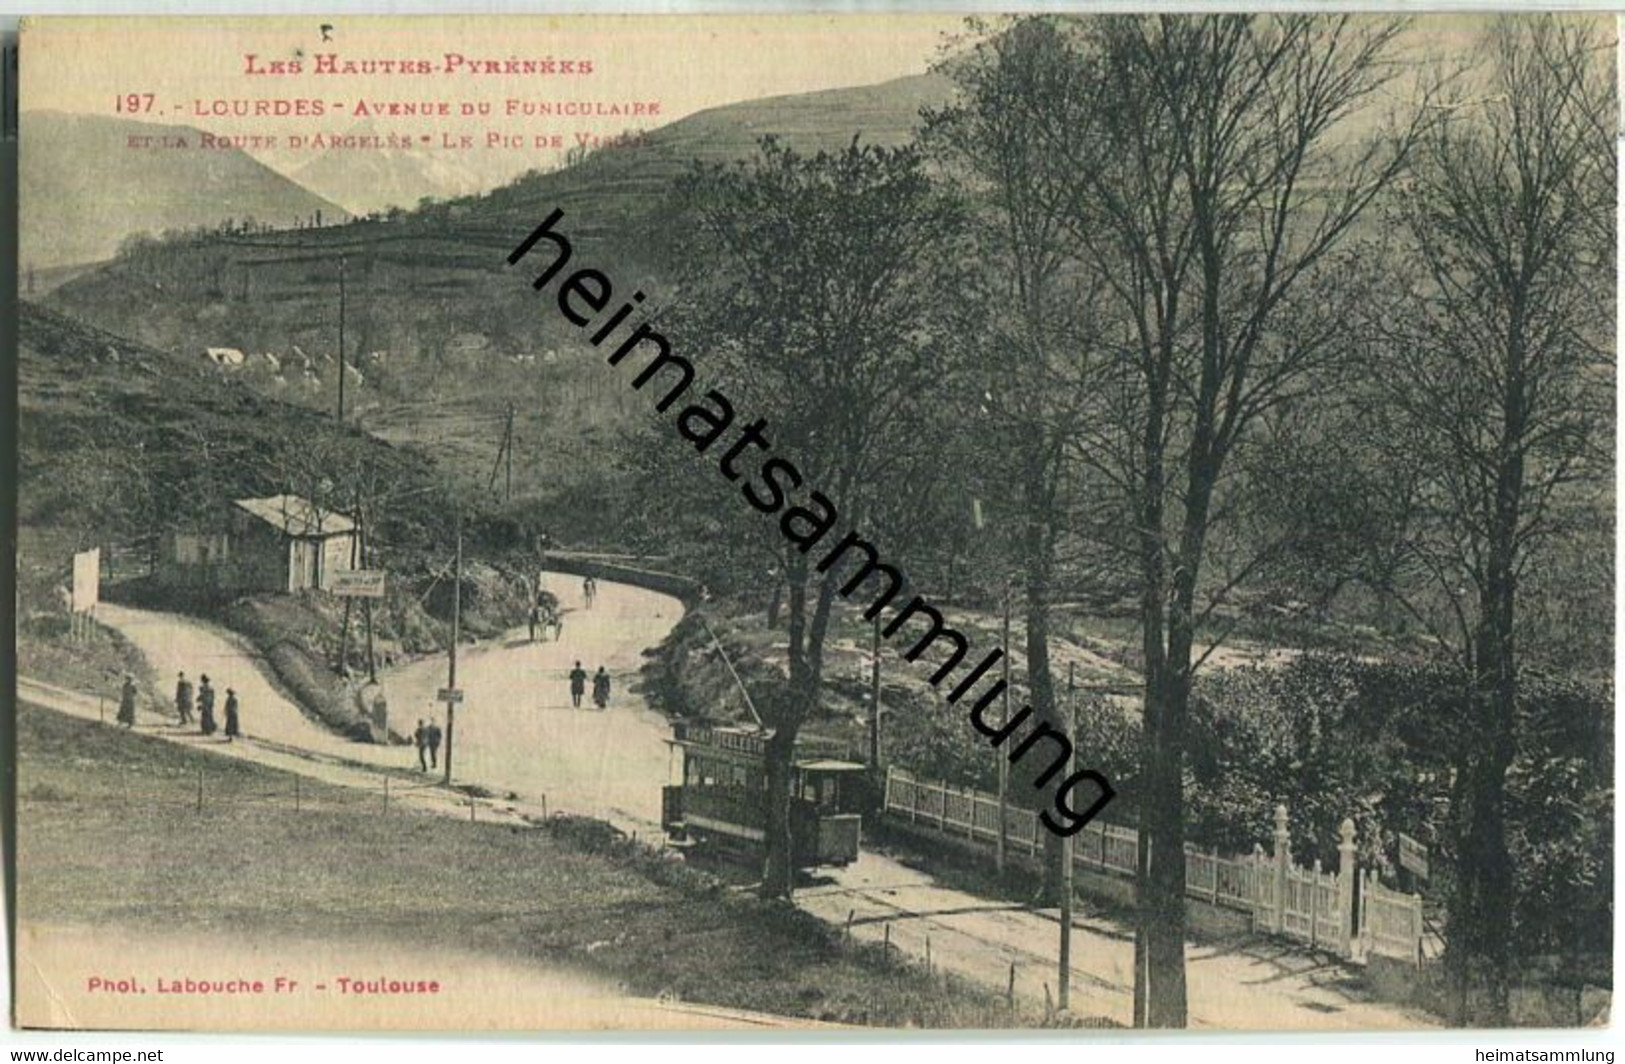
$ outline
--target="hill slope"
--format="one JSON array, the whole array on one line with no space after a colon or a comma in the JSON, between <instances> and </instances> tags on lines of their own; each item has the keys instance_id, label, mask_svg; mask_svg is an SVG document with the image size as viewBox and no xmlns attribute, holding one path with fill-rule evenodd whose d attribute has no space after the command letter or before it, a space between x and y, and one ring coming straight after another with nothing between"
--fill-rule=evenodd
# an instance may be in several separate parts
<instances>
[{"instance_id":1,"label":"hill slope","mask_svg":"<svg viewBox=\"0 0 1625 1064\"><path fill-rule=\"evenodd\" d=\"M295 347L320 363L336 351L339 256L347 257L347 355L365 375L347 399L363 427L390 441L432 447L442 467L482 486L489 480L506 402L516 404L515 506L569 498L551 510L550 530L569 538L571 523L595 543L614 533L610 444L623 420L643 409L555 317L543 313L504 258L516 242L554 207L563 207L577 256L656 296L667 288L682 250L662 213L674 183L695 159L712 162L746 158L768 133L805 152L844 147L855 136L890 146L911 138L921 107L948 99L948 82L922 75L876 85L749 101L697 113L633 140L601 149L571 168L527 177L482 196L433 205L396 219L246 236L222 235L146 249L65 283L46 298L52 308L147 344L200 357L205 345L275 353L286 367ZM267 382L279 398L329 409L334 391L324 376L320 388Z\"/></svg>"},{"instance_id":2,"label":"hill slope","mask_svg":"<svg viewBox=\"0 0 1625 1064\"><path fill-rule=\"evenodd\" d=\"M341 219L344 211L235 148L201 148L201 131L191 127L150 123L121 118L30 110L21 115L22 154L19 167L22 265L44 268L109 259L128 235L219 224L226 219L253 219L280 227L322 211L324 218ZM185 147L138 147L131 144L183 143Z\"/></svg>"}]
</instances>

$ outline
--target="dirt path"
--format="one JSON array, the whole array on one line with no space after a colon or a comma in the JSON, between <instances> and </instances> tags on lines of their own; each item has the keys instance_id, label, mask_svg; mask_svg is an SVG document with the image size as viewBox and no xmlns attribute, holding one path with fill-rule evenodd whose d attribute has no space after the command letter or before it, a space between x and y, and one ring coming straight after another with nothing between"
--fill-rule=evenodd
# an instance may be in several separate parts
<instances>
[{"instance_id":1,"label":"dirt path","mask_svg":"<svg viewBox=\"0 0 1625 1064\"><path fill-rule=\"evenodd\" d=\"M531 644L523 628L498 640L465 648L459 656L458 686L466 696L456 715L454 781L475 783L503 797L483 804L494 810L533 813L567 811L606 819L626 831L648 836L660 833L660 786L668 779L670 724L629 690L646 648L658 644L683 615L679 600L630 586L601 582L595 603L587 608L577 578L549 573L544 583L566 609L562 640ZM196 618L103 604L99 619L122 633L148 659L165 689L182 669L195 681L208 674L217 692L217 712L229 687L238 692L247 742L231 744L174 727L172 717L143 711L141 723L179 741L300 771L308 760L312 774L350 785L382 787L378 770L404 770L416 776L415 797L428 805L451 804L467 811L467 799L435 787L439 773L418 774L414 748L351 742L310 719L274 685L258 653L241 636ZM382 672L395 730L411 732L418 717L445 720L444 705L434 699L447 680L445 658L432 658ZM612 698L608 711L571 707L567 674L576 659L591 673L602 663L612 675Z\"/></svg>"}]
</instances>

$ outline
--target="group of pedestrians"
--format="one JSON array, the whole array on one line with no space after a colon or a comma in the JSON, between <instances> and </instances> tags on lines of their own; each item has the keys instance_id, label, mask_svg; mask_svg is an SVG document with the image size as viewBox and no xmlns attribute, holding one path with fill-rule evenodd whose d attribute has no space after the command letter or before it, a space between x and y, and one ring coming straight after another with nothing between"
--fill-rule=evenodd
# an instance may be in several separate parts
<instances>
[{"instance_id":1,"label":"group of pedestrians","mask_svg":"<svg viewBox=\"0 0 1625 1064\"><path fill-rule=\"evenodd\" d=\"M414 735L414 740L419 760L420 770L427 771L438 767L438 754L443 736L437 721L431 718L427 720L419 719Z\"/></svg>"},{"instance_id":2,"label":"group of pedestrians","mask_svg":"<svg viewBox=\"0 0 1625 1064\"><path fill-rule=\"evenodd\" d=\"M195 723L203 736L212 736L219 728L215 713L216 693L207 674L202 674L195 690L185 671L178 673L174 701L179 727L189 727ZM241 735L240 702L234 689L227 687L223 710L225 739L230 742ZM134 725L135 687L133 677L126 674L118 720L129 728ZM197 712L196 721L193 716L194 704Z\"/></svg>"},{"instance_id":3,"label":"group of pedestrians","mask_svg":"<svg viewBox=\"0 0 1625 1064\"><path fill-rule=\"evenodd\" d=\"M592 700L599 710L607 709L611 685L610 676L601 664L596 673L592 675ZM582 699L586 691L588 675L578 659L569 674L570 693L573 707L580 708Z\"/></svg>"}]
</instances>

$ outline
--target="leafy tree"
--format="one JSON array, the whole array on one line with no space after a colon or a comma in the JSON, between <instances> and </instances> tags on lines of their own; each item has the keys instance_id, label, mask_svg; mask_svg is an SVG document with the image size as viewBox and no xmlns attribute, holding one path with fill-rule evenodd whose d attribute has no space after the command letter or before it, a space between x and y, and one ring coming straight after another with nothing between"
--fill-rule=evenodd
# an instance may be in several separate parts
<instances>
[{"instance_id":1,"label":"leafy tree","mask_svg":"<svg viewBox=\"0 0 1625 1064\"><path fill-rule=\"evenodd\" d=\"M774 733L767 747L768 808L763 894L788 897L793 875L790 837L790 772L798 729L817 707L823 682L824 647L837 590L850 579L849 564L818 571L809 556L814 544L827 551L840 534L806 536L819 511L839 507L839 526L876 532L886 495L898 486L892 456L907 452L949 370L958 339L968 332L969 253L961 245L963 218L959 205L931 180L919 152L853 143L843 151L804 156L768 138L753 159L735 166L697 167L681 185L683 212L697 232L696 258L711 271L674 325L688 350L706 353L706 371L736 409L765 419L773 452L795 463L807 488L775 524L785 533L777 546L788 595L789 687L770 723Z\"/></svg>"}]
</instances>

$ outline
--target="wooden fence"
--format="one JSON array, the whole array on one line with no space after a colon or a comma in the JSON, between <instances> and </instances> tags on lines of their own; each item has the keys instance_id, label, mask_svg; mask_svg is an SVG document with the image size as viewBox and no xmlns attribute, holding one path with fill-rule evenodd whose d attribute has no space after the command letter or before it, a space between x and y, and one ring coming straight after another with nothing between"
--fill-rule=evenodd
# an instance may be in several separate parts
<instances>
[{"instance_id":1,"label":"wooden fence","mask_svg":"<svg viewBox=\"0 0 1625 1064\"><path fill-rule=\"evenodd\" d=\"M1249 914L1254 927L1356 960L1373 953L1419 960L1423 930L1421 897L1384 888L1372 871L1360 872L1355 867L1354 825L1350 819L1342 823L1338 870L1303 868L1292 862L1287 809L1278 805L1271 853L1258 844L1252 854L1232 858L1186 844L1186 897ZM1000 803L995 795L919 779L894 767L887 772L884 800L885 813L978 844L997 846ZM1093 821L1073 837L1073 860L1078 868L1128 878L1135 877L1139 846L1137 830ZM1005 804L1005 840L1010 851L1036 857L1043 845L1043 828L1035 812Z\"/></svg>"}]
</instances>

